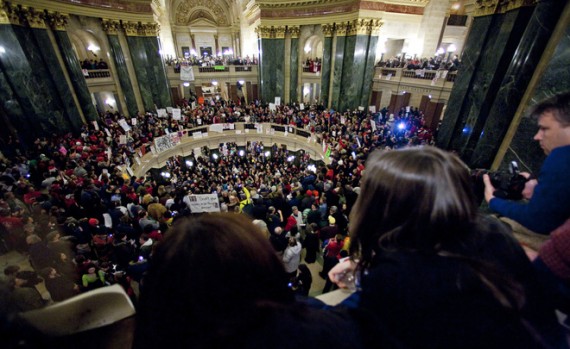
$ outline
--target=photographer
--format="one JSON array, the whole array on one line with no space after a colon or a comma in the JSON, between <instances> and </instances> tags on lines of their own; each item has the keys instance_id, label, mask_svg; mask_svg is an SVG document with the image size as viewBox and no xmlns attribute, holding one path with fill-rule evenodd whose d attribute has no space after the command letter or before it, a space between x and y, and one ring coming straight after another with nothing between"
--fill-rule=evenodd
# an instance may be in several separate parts
<instances>
[{"instance_id":1,"label":"photographer","mask_svg":"<svg viewBox=\"0 0 570 349\"><path fill-rule=\"evenodd\" d=\"M529 202L515 202L499 198L494 195L495 190L488 175L484 175L485 191L485 198L492 210L507 218L515 221L513 229L515 234L520 233L530 238L529 246L538 249L549 233L564 223L570 216L570 166L570 92L553 97L538 104L532 112L531 116L537 118L539 129L533 139L539 142L547 157L541 169L537 180L529 179L522 194ZM523 227L517 227L517 222Z\"/></svg>"}]
</instances>

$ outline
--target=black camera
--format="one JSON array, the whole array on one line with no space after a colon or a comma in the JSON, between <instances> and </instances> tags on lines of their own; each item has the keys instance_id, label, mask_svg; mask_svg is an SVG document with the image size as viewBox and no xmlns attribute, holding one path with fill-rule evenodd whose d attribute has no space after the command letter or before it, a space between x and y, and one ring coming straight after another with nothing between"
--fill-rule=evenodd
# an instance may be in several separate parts
<instances>
[{"instance_id":1,"label":"black camera","mask_svg":"<svg viewBox=\"0 0 570 349\"><path fill-rule=\"evenodd\" d=\"M509 166L509 170L493 172L485 169L473 169L470 173L473 183L475 194L480 203L484 197L484 188L483 175L488 173L492 184L495 188L494 196L505 199L514 200L519 200L523 198L522 193L528 179L521 175L516 161L512 161Z\"/></svg>"}]
</instances>

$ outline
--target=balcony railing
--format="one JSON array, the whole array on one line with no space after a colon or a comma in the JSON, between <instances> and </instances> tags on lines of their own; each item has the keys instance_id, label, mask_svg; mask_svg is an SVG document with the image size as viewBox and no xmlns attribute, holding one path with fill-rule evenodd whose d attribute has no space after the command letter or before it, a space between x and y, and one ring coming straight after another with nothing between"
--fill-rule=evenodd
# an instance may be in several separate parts
<instances>
[{"instance_id":1,"label":"balcony railing","mask_svg":"<svg viewBox=\"0 0 570 349\"><path fill-rule=\"evenodd\" d=\"M84 70L84 73L85 79L102 78L110 78L111 74L109 69L98 69L94 70Z\"/></svg>"},{"instance_id":2,"label":"balcony railing","mask_svg":"<svg viewBox=\"0 0 570 349\"><path fill-rule=\"evenodd\" d=\"M400 68L376 68L376 74L383 80L399 80L403 78L409 78L413 79L426 80L443 79L447 82L454 82L457 75L457 71L450 72L446 70L423 70L425 69L412 70Z\"/></svg>"}]
</instances>

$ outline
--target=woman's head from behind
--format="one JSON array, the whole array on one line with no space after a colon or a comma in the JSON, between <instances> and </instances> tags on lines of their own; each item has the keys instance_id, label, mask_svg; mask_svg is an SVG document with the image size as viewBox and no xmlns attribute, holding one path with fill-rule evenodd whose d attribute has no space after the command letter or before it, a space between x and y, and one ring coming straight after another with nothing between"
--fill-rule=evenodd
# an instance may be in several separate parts
<instances>
[{"instance_id":1,"label":"woman's head from behind","mask_svg":"<svg viewBox=\"0 0 570 349\"><path fill-rule=\"evenodd\" d=\"M246 323L247 313L259 303L268 302L284 303L292 300L282 262L278 259L268 241L248 219L241 215L229 214L209 214L179 220L161 242L145 279L139 314L139 329L146 342L141 341L137 347L154 347L168 342L181 347L190 342L192 347L199 347L238 330Z\"/></svg>"},{"instance_id":2,"label":"woman's head from behind","mask_svg":"<svg viewBox=\"0 0 570 349\"><path fill-rule=\"evenodd\" d=\"M393 151L377 151L369 156L361 185L362 192L351 212L351 231L354 241L351 247L352 253L361 252L364 262L370 262L372 251L380 246L393 249L434 250L449 242L460 239L475 218L477 210L473 197L471 182L468 169L456 156L433 147L416 147Z\"/></svg>"}]
</instances>

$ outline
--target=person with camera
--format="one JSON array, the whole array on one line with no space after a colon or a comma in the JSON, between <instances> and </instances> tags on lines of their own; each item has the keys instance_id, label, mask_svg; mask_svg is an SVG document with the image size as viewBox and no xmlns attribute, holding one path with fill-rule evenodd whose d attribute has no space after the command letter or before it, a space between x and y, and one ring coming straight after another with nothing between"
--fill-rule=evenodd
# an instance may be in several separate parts
<instances>
[{"instance_id":1,"label":"person with camera","mask_svg":"<svg viewBox=\"0 0 570 349\"><path fill-rule=\"evenodd\" d=\"M532 112L530 116L537 118L539 128L534 138L540 145L547 157L540 170L538 178L534 179L528 174L522 174L529 178L522 193L528 202L516 202L496 197L495 190L488 175L483 176L485 187L485 199L489 205L490 209L508 219L504 219L513 227L513 231L520 241L537 251L547 238L549 233L564 223L570 216L570 164L570 93L564 93L553 97L538 104Z\"/></svg>"}]
</instances>

